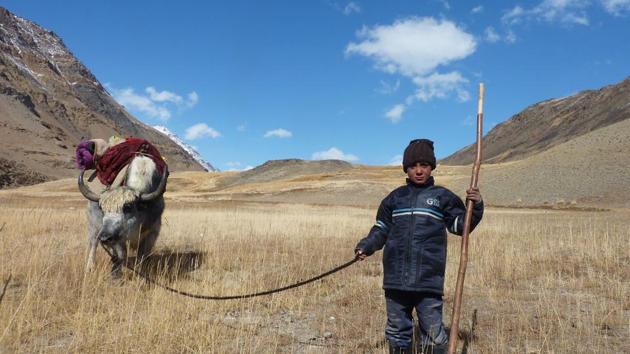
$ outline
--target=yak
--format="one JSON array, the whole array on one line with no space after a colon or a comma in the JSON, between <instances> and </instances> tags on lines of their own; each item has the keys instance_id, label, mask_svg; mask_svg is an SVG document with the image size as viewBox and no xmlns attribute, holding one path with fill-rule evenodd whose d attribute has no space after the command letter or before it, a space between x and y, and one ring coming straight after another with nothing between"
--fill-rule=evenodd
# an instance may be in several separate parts
<instances>
[{"instance_id":1,"label":"yak","mask_svg":"<svg viewBox=\"0 0 630 354\"><path fill-rule=\"evenodd\" d=\"M88 231L88 253L86 270L91 271L95 265L95 253L99 241L112 250L112 277L119 278L122 274L122 264L127 261L127 243L132 249L137 251L137 260L142 261L148 257L158 237L161 226L161 219L164 208L164 194L169 171L165 163L161 175L156 164L149 156L137 155L129 163L124 181L121 185L108 187L100 194L93 192L84 182L84 169L78 177L78 188L85 198L89 200L87 209Z\"/></svg>"}]
</instances>

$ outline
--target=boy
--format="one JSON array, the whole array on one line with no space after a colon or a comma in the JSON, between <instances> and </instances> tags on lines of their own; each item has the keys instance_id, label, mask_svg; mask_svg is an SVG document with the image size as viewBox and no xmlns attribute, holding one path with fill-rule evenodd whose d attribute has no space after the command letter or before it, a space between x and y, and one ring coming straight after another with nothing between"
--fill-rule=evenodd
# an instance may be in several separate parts
<instances>
[{"instance_id":1,"label":"boy","mask_svg":"<svg viewBox=\"0 0 630 354\"><path fill-rule=\"evenodd\" d=\"M446 259L447 240L446 229L450 232L459 235L463 232L465 213L465 205L459 197L444 187L435 186L431 172L437 167L432 141L425 139L417 139L411 141L405 150L403 160L403 168L407 175L407 184L396 189L383 200L377 212L376 223L371 229L368 235L357 244L355 252L359 258L363 259L384 247L383 260L384 275L383 286L385 292L387 316L388 317L385 333L391 353L413 353L412 343L413 327L412 311L415 307L419 323L423 350L427 353L446 353L448 337L442 322L442 300ZM471 227L472 231L480 221L483 214L483 202L478 189L468 189L466 198L475 202Z\"/></svg>"}]
</instances>

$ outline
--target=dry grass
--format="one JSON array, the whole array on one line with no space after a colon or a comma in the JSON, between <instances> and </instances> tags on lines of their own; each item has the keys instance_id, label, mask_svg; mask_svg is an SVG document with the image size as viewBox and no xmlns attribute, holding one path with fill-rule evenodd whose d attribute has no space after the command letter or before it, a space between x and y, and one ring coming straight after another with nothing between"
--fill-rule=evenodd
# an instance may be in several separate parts
<instances>
[{"instance_id":1,"label":"dry grass","mask_svg":"<svg viewBox=\"0 0 630 354\"><path fill-rule=\"evenodd\" d=\"M108 276L108 261L101 249L96 273L84 275L86 227L82 202L67 201L56 204L49 199L17 198L5 193L0 200L0 254L0 286L11 274L13 278L0 305L0 352L126 352L263 353L271 352L302 353L384 353L383 332L385 317L381 279L380 254L324 280L283 294L240 301L203 301L185 298L148 286L130 275L123 283L113 283ZM630 269L630 230L627 212L592 213L513 210L489 210L480 228L473 234L462 314L463 333L469 334L473 310L478 314L473 338L466 343L468 353L611 353L630 352ZM222 295L253 292L290 283L319 273L350 259L355 242L371 227L375 210L345 207L319 207L305 205L207 202L184 208L171 199L165 214L165 224L155 252L163 265L152 268L155 275L164 282L190 292ZM457 238L450 239L445 322L450 323L450 310L459 250Z\"/></svg>"}]
</instances>

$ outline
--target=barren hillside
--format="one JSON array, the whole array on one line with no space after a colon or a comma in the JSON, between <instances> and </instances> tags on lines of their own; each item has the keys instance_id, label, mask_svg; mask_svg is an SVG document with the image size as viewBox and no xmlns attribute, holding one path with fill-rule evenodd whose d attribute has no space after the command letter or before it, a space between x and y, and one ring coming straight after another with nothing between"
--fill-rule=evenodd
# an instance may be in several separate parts
<instances>
[{"instance_id":1,"label":"barren hillside","mask_svg":"<svg viewBox=\"0 0 630 354\"><path fill-rule=\"evenodd\" d=\"M590 132L630 118L630 77L617 84L610 85L597 90L588 90L569 97L548 100L532 105L503 123L493 128L483 139L484 148L483 161L493 163L511 161L526 158L542 152L553 147ZM472 163L474 151L474 146L470 145L443 159L441 163L449 165L460 165Z\"/></svg>"},{"instance_id":2,"label":"barren hillside","mask_svg":"<svg viewBox=\"0 0 630 354\"><path fill-rule=\"evenodd\" d=\"M338 160L322 160L308 161L297 159L287 159L283 160L272 160L254 168L232 176L232 178L224 179L223 186L237 185L249 183L258 183L295 178L301 176L316 173L334 173L349 169L353 166L350 163Z\"/></svg>"},{"instance_id":3,"label":"barren hillside","mask_svg":"<svg viewBox=\"0 0 630 354\"><path fill-rule=\"evenodd\" d=\"M84 65L71 53L58 36L25 19L18 17L0 6L0 155L5 160L0 163L0 187L29 184L46 180L72 176L76 173L73 162L75 145L83 138L104 137L114 135L143 137L153 142L168 159L172 170L203 170L185 151L163 134L137 120L115 101Z\"/></svg>"},{"instance_id":4,"label":"barren hillside","mask_svg":"<svg viewBox=\"0 0 630 354\"><path fill-rule=\"evenodd\" d=\"M630 120L624 120L554 147L544 152L519 161L482 166L480 184L485 193L487 200L496 205L535 205L564 206L596 206L605 208L630 207L630 202L625 194L630 188ZM469 179L462 176L453 180L450 185L457 190L461 189L469 183Z\"/></svg>"}]
</instances>

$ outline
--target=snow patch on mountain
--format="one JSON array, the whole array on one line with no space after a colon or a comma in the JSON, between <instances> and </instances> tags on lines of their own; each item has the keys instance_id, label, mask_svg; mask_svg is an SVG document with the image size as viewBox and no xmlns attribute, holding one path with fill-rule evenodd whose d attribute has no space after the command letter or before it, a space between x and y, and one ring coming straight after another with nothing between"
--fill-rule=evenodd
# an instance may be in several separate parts
<instances>
[{"instance_id":1,"label":"snow patch on mountain","mask_svg":"<svg viewBox=\"0 0 630 354\"><path fill-rule=\"evenodd\" d=\"M195 160L204 168L209 172L218 172L218 170L211 164L205 160L203 158L196 149L182 141L177 135L173 133L167 128L163 126L156 125L151 127L163 134L169 138L178 145L184 150Z\"/></svg>"}]
</instances>

